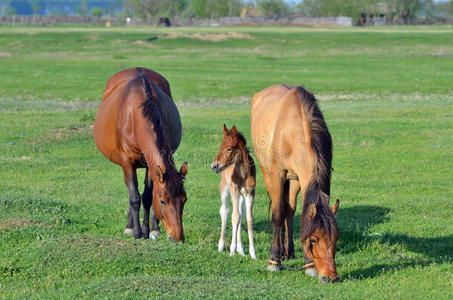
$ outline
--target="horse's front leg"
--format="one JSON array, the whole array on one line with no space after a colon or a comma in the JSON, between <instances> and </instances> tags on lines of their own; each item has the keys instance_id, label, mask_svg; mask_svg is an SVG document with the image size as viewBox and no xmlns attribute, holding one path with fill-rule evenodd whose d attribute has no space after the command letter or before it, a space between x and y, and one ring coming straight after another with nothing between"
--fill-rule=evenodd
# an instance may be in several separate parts
<instances>
[{"instance_id":1,"label":"horse's front leg","mask_svg":"<svg viewBox=\"0 0 453 300\"><path fill-rule=\"evenodd\" d=\"M281 235L284 216L282 201L283 183L283 179L278 176L278 171L276 171L271 173L271 178L268 177L265 181L267 187L271 198L272 204L273 240L270 253L270 258L268 261L268 271L279 271L280 269L282 250L282 239Z\"/></svg>"},{"instance_id":2,"label":"horse's front leg","mask_svg":"<svg viewBox=\"0 0 453 300\"><path fill-rule=\"evenodd\" d=\"M240 216L239 199L240 195L237 186L233 185L231 185L229 191L230 189L230 193L232 202L233 211L232 212L232 241L230 247L230 254L232 257L235 253L237 249L237 237L238 229L240 221Z\"/></svg>"},{"instance_id":3,"label":"horse's front leg","mask_svg":"<svg viewBox=\"0 0 453 300\"><path fill-rule=\"evenodd\" d=\"M148 175L148 167L145 174L144 191L142 195L142 200L144 215L143 213L142 230L143 238L147 239L150 238L150 230L149 223L150 213L150 209L152 204L153 190L153 183L149 176Z\"/></svg>"},{"instance_id":4,"label":"horse's front leg","mask_svg":"<svg viewBox=\"0 0 453 300\"><path fill-rule=\"evenodd\" d=\"M125 183L128 189L130 209L132 216L133 233L135 238L142 238L142 232L140 226L139 214L141 198L138 190L138 186L136 173L136 169L130 163L126 163L121 167L123 168L124 176Z\"/></svg>"},{"instance_id":5,"label":"horse's front leg","mask_svg":"<svg viewBox=\"0 0 453 300\"><path fill-rule=\"evenodd\" d=\"M225 248L225 234L230 207L229 202L229 188L229 186L222 187L221 192L221 205L219 213L220 213L221 219L221 229L220 238L218 244L218 248L219 252L223 252Z\"/></svg>"},{"instance_id":6,"label":"horse's front leg","mask_svg":"<svg viewBox=\"0 0 453 300\"><path fill-rule=\"evenodd\" d=\"M286 259L290 259L295 258L294 244L293 237L293 221L296 208L297 200L297 196L300 190L300 185L298 181L292 180L289 181L288 204L290 204L286 206L285 230L285 242L284 247L285 249L284 256Z\"/></svg>"}]
</instances>

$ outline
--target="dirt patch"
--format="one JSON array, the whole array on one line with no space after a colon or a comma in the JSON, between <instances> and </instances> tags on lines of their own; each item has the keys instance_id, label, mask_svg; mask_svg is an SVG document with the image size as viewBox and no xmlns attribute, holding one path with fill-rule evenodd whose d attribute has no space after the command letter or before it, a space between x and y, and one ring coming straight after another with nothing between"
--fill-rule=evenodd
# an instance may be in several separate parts
<instances>
[{"instance_id":1,"label":"dirt patch","mask_svg":"<svg viewBox=\"0 0 453 300\"><path fill-rule=\"evenodd\" d=\"M72 126L65 128L59 128L55 129L39 137L31 142L32 145L38 145L47 143L50 141L63 141L74 136L79 135L91 135L92 131L93 125L81 125L79 126Z\"/></svg>"},{"instance_id":2,"label":"dirt patch","mask_svg":"<svg viewBox=\"0 0 453 300\"><path fill-rule=\"evenodd\" d=\"M33 221L29 219L23 218L12 218L10 219L4 219L0 221L0 231L9 231L16 228L21 227L37 226L42 227L43 227L47 226L43 223Z\"/></svg>"},{"instance_id":3,"label":"dirt patch","mask_svg":"<svg viewBox=\"0 0 453 300\"><path fill-rule=\"evenodd\" d=\"M160 47L149 42L141 40L135 40L137 41L133 41L132 44L137 45L139 45L144 46L150 48L158 48Z\"/></svg>"},{"instance_id":4,"label":"dirt patch","mask_svg":"<svg viewBox=\"0 0 453 300\"><path fill-rule=\"evenodd\" d=\"M209 34L211 33L193 33L189 34L189 33L176 32L172 32L162 37L163 38L169 39L184 38L197 39L207 41L211 41L215 42L224 41L230 39L254 39L253 37L247 34L233 32L223 33Z\"/></svg>"}]
</instances>

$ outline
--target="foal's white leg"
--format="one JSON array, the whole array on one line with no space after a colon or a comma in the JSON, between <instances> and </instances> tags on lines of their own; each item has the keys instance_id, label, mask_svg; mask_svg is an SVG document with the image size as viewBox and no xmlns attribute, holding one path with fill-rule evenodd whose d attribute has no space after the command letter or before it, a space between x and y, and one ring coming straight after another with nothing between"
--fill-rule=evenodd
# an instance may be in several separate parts
<instances>
[{"instance_id":1,"label":"foal's white leg","mask_svg":"<svg viewBox=\"0 0 453 300\"><path fill-rule=\"evenodd\" d=\"M237 248L237 237L238 227L240 222L239 201L239 192L238 192L236 187L230 187L230 192L232 203L233 208L232 215L232 241L230 247L230 254L232 257L235 253Z\"/></svg>"},{"instance_id":2,"label":"foal's white leg","mask_svg":"<svg viewBox=\"0 0 453 300\"><path fill-rule=\"evenodd\" d=\"M239 211L239 222L237 228L237 251L240 255L245 256L244 250L243 249L243 245L241 235L241 229L243 212L244 200L244 196L241 194L240 193L238 205Z\"/></svg>"},{"instance_id":3,"label":"foal's white leg","mask_svg":"<svg viewBox=\"0 0 453 300\"><path fill-rule=\"evenodd\" d=\"M256 255L253 236L254 232L253 225L254 225L253 212L253 206L254 198L253 194L254 193L250 194L245 197L246 205L246 210L247 224L249 243L249 252L251 256L252 259L256 259Z\"/></svg>"},{"instance_id":4,"label":"foal's white leg","mask_svg":"<svg viewBox=\"0 0 453 300\"><path fill-rule=\"evenodd\" d=\"M225 248L225 233L228 217L230 207L229 204L229 195L228 186L223 190L221 192L221 201L222 203L220 208L221 224L221 231L220 238L218 244L218 251L223 252Z\"/></svg>"}]
</instances>

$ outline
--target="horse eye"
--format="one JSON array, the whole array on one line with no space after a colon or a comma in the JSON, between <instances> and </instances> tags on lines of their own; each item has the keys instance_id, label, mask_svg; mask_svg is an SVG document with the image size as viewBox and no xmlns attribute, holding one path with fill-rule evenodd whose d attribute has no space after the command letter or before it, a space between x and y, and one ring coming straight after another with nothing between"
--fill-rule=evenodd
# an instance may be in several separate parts
<instances>
[{"instance_id":1,"label":"horse eye","mask_svg":"<svg viewBox=\"0 0 453 300\"><path fill-rule=\"evenodd\" d=\"M312 239L310 241L311 244L315 244L318 242L316 240Z\"/></svg>"},{"instance_id":2,"label":"horse eye","mask_svg":"<svg viewBox=\"0 0 453 300\"><path fill-rule=\"evenodd\" d=\"M166 202L164 200L160 200L160 204L164 206L166 205Z\"/></svg>"},{"instance_id":3,"label":"horse eye","mask_svg":"<svg viewBox=\"0 0 453 300\"><path fill-rule=\"evenodd\" d=\"M232 151L232 148L227 148L227 151L230 152Z\"/></svg>"}]
</instances>

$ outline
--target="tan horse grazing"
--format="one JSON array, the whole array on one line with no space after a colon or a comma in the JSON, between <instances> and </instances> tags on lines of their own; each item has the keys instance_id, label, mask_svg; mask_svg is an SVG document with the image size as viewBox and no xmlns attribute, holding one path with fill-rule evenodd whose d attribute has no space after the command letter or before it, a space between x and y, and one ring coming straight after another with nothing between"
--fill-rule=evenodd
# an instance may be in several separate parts
<instances>
[{"instance_id":1,"label":"tan horse grazing","mask_svg":"<svg viewBox=\"0 0 453 300\"><path fill-rule=\"evenodd\" d=\"M268 270L279 270L282 257L290 258L294 256L293 231L293 218L295 211L298 192L302 189L304 198L303 209L301 220L301 239L307 266L314 265L315 269L307 269L306 274L313 276L318 275L321 282L338 281L335 263L335 257L336 243L339 237L338 227L334 216L339 206L338 200L332 208L329 207L332 151L332 140L325 122L313 95L301 87L285 85L275 85L267 88L255 94L252 101L251 118L251 127L252 139L257 156L260 163L266 187L271 197L273 232L273 241L271 249L271 256L268 262ZM283 242L283 233L285 233L285 241Z\"/></svg>"},{"instance_id":2,"label":"tan horse grazing","mask_svg":"<svg viewBox=\"0 0 453 300\"><path fill-rule=\"evenodd\" d=\"M183 164L179 172L176 170L172 155L180 144L182 128L179 113L172 99L169 85L166 79L156 72L142 68L131 68L115 74L107 82L102 102L97 113L94 125L94 139L99 150L106 158L122 167L124 174L124 178L129 194L129 208L128 223L125 230L126 234L132 234L137 238L156 238L159 233L158 219L162 221L168 237L175 241L184 241L182 218L183 208L187 198L183 185L183 180L188 170L187 163ZM136 168L146 168L145 177L145 188L141 198L138 190ZM142 200L144 212L142 228L139 221L140 200ZM151 205L152 231L150 234L149 221Z\"/></svg>"},{"instance_id":3,"label":"tan horse grazing","mask_svg":"<svg viewBox=\"0 0 453 300\"><path fill-rule=\"evenodd\" d=\"M249 252L252 259L256 259L255 249L253 235L253 205L255 190L256 171L253 159L250 155L246 145L246 141L242 134L239 133L235 125L229 131L224 124L223 129L224 138L221 144L219 152L211 166L212 170L217 173L221 173L220 190L222 202L220 212L222 224L220 237L218 245L218 249L221 253L225 247L225 232L229 210L229 194L231 197L233 207L232 218L232 241L230 247L230 255L234 255L236 251L241 255L245 256L241 238L241 224L242 220L244 199L245 199L247 224L249 243Z\"/></svg>"}]
</instances>

